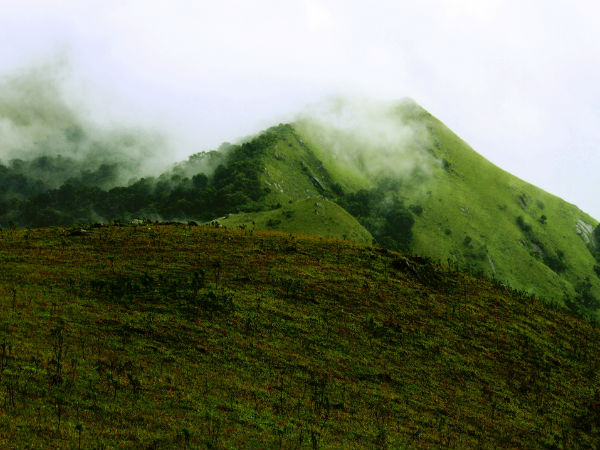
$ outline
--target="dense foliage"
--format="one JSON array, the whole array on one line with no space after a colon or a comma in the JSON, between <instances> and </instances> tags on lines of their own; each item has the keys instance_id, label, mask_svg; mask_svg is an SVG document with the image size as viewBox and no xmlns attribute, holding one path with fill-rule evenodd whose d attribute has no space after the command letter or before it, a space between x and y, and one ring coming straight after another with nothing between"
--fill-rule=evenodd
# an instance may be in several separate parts
<instances>
[{"instance_id":1,"label":"dense foliage","mask_svg":"<svg viewBox=\"0 0 600 450\"><path fill-rule=\"evenodd\" d=\"M579 314L594 316L600 300L600 263L595 264L582 238L573 231L574 223L595 224L592 219L575 210L567 211L562 202L490 165L438 122L432 121L430 131L434 147L423 147L431 160L404 172L353 172L336 165L326 148L317 149L290 125L278 125L241 145L224 145L220 151L196 154L156 178L128 179L132 163L142 152L133 152L127 161L129 139L112 139L99 146L94 140L81 141L69 135L71 158L57 156L64 139L43 143L50 155L27 160L12 160L0 166L0 228L103 223L139 219L206 222L244 211L252 228L284 229L293 224L289 231L330 236L342 215L322 216L317 201L306 205L314 214L288 217L290 204L319 196L335 201L359 221L349 229L366 228L379 244L389 249L409 251L451 263L470 273L501 279L510 285L555 302L563 303ZM83 159L73 159L83 144ZM357 235L344 229L340 236ZM113 157L125 162L116 164Z\"/></svg>"},{"instance_id":2,"label":"dense foliage","mask_svg":"<svg viewBox=\"0 0 600 450\"><path fill-rule=\"evenodd\" d=\"M412 227L414 223L413 214L419 214L420 207L414 206L410 209L405 207L403 203L399 198L397 193L401 180L382 179L378 182L376 187L372 189L362 189L354 193L342 195L338 198L339 204L351 214L370 232L380 245L393 250L409 250L412 239Z\"/></svg>"},{"instance_id":3,"label":"dense foliage","mask_svg":"<svg viewBox=\"0 0 600 450\"><path fill-rule=\"evenodd\" d=\"M591 251L595 258L598 262L600 265L600 225L596 226L592 234L592 239L594 240L590 243L589 247Z\"/></svg>"},{"instance_id":4,"label":"dense foliage","mask_svg":"<svg viewBox=\"0 0 600 450\"><path fill-rule=\"evenodd\" d=\"M146 218L169 220L181 219L209 220L225 213L261 208L257 202L263 194L259 179L259 155L275 141L274 133L268 131L242 145L231 145L223 152L221 164L208 176L200 172L187 177L184 170L172 170L156 178L142 178L126 186L104 188L113 177L114 166L103 164L93 171L80 169L72 160L60 157L40 157L28 162L17 160L13 161L7 166L0 166L0 225L34 226L68 225L79 223L106 222L121 219ZM70 172L77 175L70 178L58 187L53 188L51 183L53 173ZM33 177L44 173L46 180ZM33 171L34 166L42 171Z\"/></svg>"}]
</instances>

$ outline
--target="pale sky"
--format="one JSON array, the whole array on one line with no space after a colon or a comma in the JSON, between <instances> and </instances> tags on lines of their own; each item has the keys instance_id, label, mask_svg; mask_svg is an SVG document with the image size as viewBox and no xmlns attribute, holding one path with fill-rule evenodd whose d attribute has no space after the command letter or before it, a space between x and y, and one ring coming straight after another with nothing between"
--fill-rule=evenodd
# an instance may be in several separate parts
<instances>
[{"instance_id":1,"label":"pale sky","mask_svg":"<svg viewBox=\"0 0 600 450\"><path fill-rule=\"evenodd\" d=\"M212 148L292 117L306 105L333 94L349 94L389 100L410 97L434 114L481 154L504 169L572 203L600 220L600 197L597 193L600 158L596 157L600 136L600 3L595 1L525 0L369 0L221 0L217 1L137 0L0 0L0 74L60 58L68 59L71 69L70 90L79 101L85 101L96 120L121 121L164 129L179 140L172 160L182 159L191 153Z\"/></svg>"}]
</instances>

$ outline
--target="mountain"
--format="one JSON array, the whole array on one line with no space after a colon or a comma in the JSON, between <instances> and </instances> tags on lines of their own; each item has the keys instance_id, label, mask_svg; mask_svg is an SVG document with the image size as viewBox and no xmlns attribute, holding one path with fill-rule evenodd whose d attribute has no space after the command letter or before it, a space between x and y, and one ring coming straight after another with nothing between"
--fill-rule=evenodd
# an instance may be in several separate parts
<instances>
[{"instance_id":1,"label":"mountain","mask_svg":"<svg viewBox=\"0 0 600 450\"><path fill-rule=\"evenodd\" d=\"M498 168L477 153L438 120L413 102L406 101L392 106L383 115L388 122L399 128L413 127L420 131L420 135L413 137L404 145L413 147L413 154L399 153L420 162L396 178L404 181L394 191L406 204L412 206L414 221L410 251L502 280L514 287L559 303L584 296L600 297L599 278L594 268L597 264L591 251L597 246L592 232L598 222L572 205ZM364 178L365 172L355 160L337 158L323 158L325 168L336 175L338 181L351 190L372 188L378 177ZM305 141L311 140L313 148L318 148L318 154L333 153L327 148L333 141L324 137L333 133L314 132L310 124L299 127ZM336 130L335 138L353 139L354 132Z\"/></svg>"},{"instance_id":2,"label":"mountain","mask_svg":"<svg viewBox=\"0 0 600 450\"><path fill-rule=\"evenodd\" d=\"M355 216L380 244L431 258L477 274L497 279L512 287L584 313L593 312L598 306L600 283L593 254L596 244L593 231L598 222L572 205L498 168L476 152L437 119L409 100L380 108L374 114L358 112L349 125L335 120L353 108L339 103L334 119L327 116L322 119L304 118L296 123L271 129L276 135L274 142L258 156L261 185L266 192L262 200L271 207L284 205L267 214L285 215L286 205L311 196L324 196L336 202ZM283 220L278 224L280 230L334 236L310 224L288 224ZM252 216L242 215L219 221L226 225L248 224ZM271 229L264 220L254 223L255 228ZM350 237L351 232L339 231Z\"/></svg>"},{"instance_id":3,"label":"mountain","mask_svg":"<svg viewBox=\"0 0 600 450\"><path fill-rule=\"evenodd\" d=\"M497 283L476 278L424 259L346 241L269 232L175 224L146 223L142 225L82 226L64 228L4 230L0 242L0 410L0 448L110 448L193 449L272 448L325 449L378 448L597 448L600 438L598 379L600 330L596 326Z\"/></svg>"},{"instance_id":4,"label":"mountain","mask_svg":"<svg viewBox=\"0 0 600 450\"><path fill-rule=\"evenodd\" d=\"M30 161L13 160L0 168L0 223L3 227L63 225L138 219L215 222L225 226L275 230L366 242L375 242L388 248L424 256L503 283L585 315L594 316L600 304L600 284L595 232L598 222L570 204L507 173L483 158L428 112L410 100L388 103L335 101L309 111L293 123L275 126L238 144L225 144L217 151L198 153L156 177L135 178L127 185L114 186L113 167L104 160L96 168L86 159L85 171L76 172L77 163L60 155L38 157Z\"/></svg>"}]
</instances>

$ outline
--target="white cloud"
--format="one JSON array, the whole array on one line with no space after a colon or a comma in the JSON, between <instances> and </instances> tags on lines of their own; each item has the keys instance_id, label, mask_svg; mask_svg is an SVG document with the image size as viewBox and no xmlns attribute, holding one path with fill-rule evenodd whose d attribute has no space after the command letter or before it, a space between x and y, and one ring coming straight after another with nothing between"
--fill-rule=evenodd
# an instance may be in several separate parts
<instances>
[{"instance_id":1,"label":"white cloud","mask_svg":"<svg viewBox=\"0 0 600 450\"><path fill-rule=\"evenodd\" d=\"M310 29L324 29L332 26L332 15L328 8L320 2L316 0L308 0L306 5L308 25Z\"/></svg>"}]
</instances>

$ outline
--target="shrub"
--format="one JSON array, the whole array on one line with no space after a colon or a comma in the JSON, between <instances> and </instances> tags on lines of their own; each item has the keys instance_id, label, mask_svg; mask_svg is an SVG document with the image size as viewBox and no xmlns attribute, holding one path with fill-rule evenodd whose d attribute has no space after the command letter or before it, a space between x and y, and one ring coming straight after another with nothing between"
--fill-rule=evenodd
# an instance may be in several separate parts
<instances>
[{"instance_id":1,"label":"shrub","mask_svg":"<svg viewBox=\"0 0 600 450\"><path fill-rule=\"evenodd\" d=\"M531 225L527 224L522 216L518 216L516 220L516 222L519 227L523 232L528 233L532 231L532 229Z\"/></svg>"},{"instance_id":2,"label":"shrub","mask_svg":"<svg viewBox=\"0 0 600 450\"><path fill-rule=\"evenodd\" d=\"M563 259L560 255L545 254L543 258L544 264L551 268L554 272L559 273L563 272L567 268L566 264Z\"/></svg>"},{"instance_id":3,"label":"shrub","mask_svg":"<svg viewBox=\"0 0 600 450\"><path fill-rule=\"evenodd\" d=\"M277 226L281 223L281 220L277 219L272 219L272 218L267 221L267 225L269 228L273 228Z\"/></svg>"},{"instance_id":4,"label":"shrub","mask_svg":"<svg viewBox=\"0 0 600 450\"><path fill-rule=\"evenodd\" d=\"M415 214L415 215L420 216L422 215L423 209L421 205L410 205L409 208L409 210Z\"/></svg>"}]
</instances>

